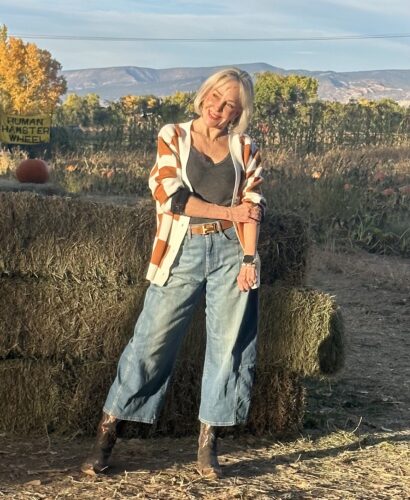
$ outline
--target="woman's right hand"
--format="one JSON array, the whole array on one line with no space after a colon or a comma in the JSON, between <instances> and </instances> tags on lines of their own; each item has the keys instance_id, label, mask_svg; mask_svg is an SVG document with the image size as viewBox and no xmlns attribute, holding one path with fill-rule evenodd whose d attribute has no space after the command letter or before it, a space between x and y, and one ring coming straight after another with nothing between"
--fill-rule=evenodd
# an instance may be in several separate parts
<instances>
[{"instance_id":1,"label":"woman's right hand","mask_svg":"<svg viewBox=\"0 0 410 500\"><path fill-rule=\"evenodd\" d=\"M233 222L252 223L259 224L262 218L262 210L259 205L248 202L244 202L239 205L231 207L230 206L228 210L229 216L229 220Z\"/></svg>"}]
</instances>

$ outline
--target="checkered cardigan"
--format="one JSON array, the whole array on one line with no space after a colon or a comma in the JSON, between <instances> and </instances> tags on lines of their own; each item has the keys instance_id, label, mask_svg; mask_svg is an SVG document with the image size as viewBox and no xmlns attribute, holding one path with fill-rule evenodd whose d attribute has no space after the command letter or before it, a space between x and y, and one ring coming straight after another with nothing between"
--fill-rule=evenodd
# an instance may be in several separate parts
<instances>
[{"instance_id":1,"label":"checkered cardigan","mask_svg":"<svg viewBox=\"0 0 410 500\"><path fill-rule=\"evenodd\" d=\"M189 226L190 216L178 215L171 212L172 197L180 188L187 187L192 191L192 187L187 176L186 167L191 144L191 136L190 132L192 121L186 123L165 125L159 132L156 162L150 173L149 184L153 197L156 202L157 228L151 257L146 277L151 282L161 286L165 284L171 268ZM235 167L236 177L232 201L233 206L245 200L265 206L265 200L260 192L261 176L260 155L255 145L246 134L229 134L229 147L232 159ZM236 232L243 248L244 246L244 236L243 223L235 223Z\"/></svg>"}]
</instances>

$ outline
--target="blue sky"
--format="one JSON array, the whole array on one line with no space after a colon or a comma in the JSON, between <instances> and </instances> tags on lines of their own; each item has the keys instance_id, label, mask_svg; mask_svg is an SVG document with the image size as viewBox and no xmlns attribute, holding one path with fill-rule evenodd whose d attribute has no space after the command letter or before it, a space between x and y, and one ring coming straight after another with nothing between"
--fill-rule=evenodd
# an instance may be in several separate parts
<instances>
[{"instance_id":1,"label":"blue sky","mask_svg":"<svg viewBox=\"0 0 410 500\"><path fill-rule=\"evenodd\" d=\"M130 37L174 37L229 38L342 36L364 34L410 33L410 0L190 0L145 0L141 1L123 0L63 0L46 1L42 0L0 0L0 23L7 26L11 35L55 35ZM129 42L26 39L48 50L63 65L63 69L73 69L118 66L142 66L155 68L208 66L258 62L264 62L287 69L351 71L378 69L410 69L410 38L337 41L308 41L267 43L231 42L218 43L168 42Z\"/></svg>"}]
</instances>

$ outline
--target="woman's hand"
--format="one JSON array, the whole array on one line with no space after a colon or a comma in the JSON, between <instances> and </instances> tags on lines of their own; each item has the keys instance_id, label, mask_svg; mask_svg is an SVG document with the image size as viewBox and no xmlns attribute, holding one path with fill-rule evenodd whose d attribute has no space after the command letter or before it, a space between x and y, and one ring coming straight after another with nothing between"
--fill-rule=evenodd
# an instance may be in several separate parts
<instances>
[{"instance_id":1,"label":"woman's hand","mask_svg":"<svg viewBox=\"0 0 410 500\"><path fill-rule=\"evenodd\" d=\"M252 223L256 224L260 223L262 216L262 210L259 205L255 205L249 202L244 202L239 205L228 208L229 216L229 220L233 222Z\"/></svg>"},{"instance_id":2,"label":"woman's hand","mask_svg":"<svg viewBox=\"0 0 410 500\"><path fill-rule=\"evenodd\" d=\"M237 279L238 286L241 292L248 292L257 281L257 271L255 265L242 265Z\"/></svg>"}]
</instances>

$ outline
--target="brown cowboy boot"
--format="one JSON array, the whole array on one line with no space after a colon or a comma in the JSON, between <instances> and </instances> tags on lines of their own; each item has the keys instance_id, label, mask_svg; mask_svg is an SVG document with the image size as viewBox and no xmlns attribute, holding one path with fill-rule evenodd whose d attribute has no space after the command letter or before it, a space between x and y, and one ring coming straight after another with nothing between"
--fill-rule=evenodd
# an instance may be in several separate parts
<instances>
[{"instance_id":1,"label":"brown cowboy boot","mask_svg":"<svg viewBox=\"0 0 410 500\"><path fill-rule=\"evenodd\" d=\"M213 479L217 479L222 477L222 472L217 455L217 428L214 427L208 424L201 423L200 430L200 434L198 442L198 456L197 469L201 476Z\"/></svg>"},{"instance_id":2,"label":"brown cowboy boot","mask_svg":"<svg viewBox=\"0 0 410 500\"><path fill-rule=\"evenodd\" d=\"M105 471L108 467L108 460L110 456L117 439L117 432L119 424L121 421L115 417L103 412L103 416L98 425L96 440L93 448L89 456L81 467L81 471L86 474L95 476L97 474Z\"/></svg>"}]
</instances>

